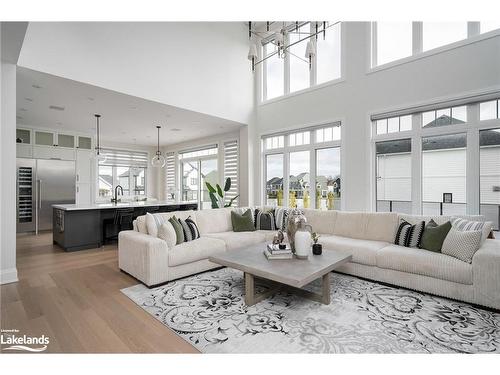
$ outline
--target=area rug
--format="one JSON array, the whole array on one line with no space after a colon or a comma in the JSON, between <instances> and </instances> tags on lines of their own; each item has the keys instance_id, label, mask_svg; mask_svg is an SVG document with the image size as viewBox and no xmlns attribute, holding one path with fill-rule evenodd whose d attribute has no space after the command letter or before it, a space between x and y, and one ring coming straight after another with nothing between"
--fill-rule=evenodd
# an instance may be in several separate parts
<instances>
[{"instance_id":1,"label":"area rug","mask_svg":"<svg viewBox=\"0 0 500 375\"><path fill-rule=\"evenodd\" d=\"M241 272L225 268L175 281L154 289L149 289L141 284L121 290L134 302L202 352L207 353L489 353L500 352L500 314L463 303L408 290L389 286L341 274L333 273L331 278L332 300L329 306L307 300L286 292L281 292L251 307L244 305L244 284ZM266 286L257 286L257 293L265 290ZM319 287L319 283L309 288Z\"/></svg>"}]
</instances>

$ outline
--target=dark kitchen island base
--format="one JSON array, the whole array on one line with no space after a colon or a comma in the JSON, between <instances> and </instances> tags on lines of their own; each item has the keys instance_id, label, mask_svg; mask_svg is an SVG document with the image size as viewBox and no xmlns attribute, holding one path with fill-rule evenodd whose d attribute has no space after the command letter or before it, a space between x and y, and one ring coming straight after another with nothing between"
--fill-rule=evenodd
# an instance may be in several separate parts
<instances>
[{"instance_id":1,"label":"dark kitchen island base","mask_svg":"<svg viewBox=\"0 0 500 375\"><path fill-rule=\"evenodd\" d=\"M197 210L197 203L167 203L154 206L136 206L132 203L129 207L122 205L118 205L115 207L100 207L98 206L86 208L79 208L73 205L67 205L68 207L62 205L58 205L53 208L53 243L58 245L68 252L96 248L100 247L104 244L105 240L104 236L105 232L104 228L106 224L114 219L117 210L125 208L133 208L133 219L146 213L146 211L153 211L154 213L190 210Z\"/></svg>"}]
</instances>

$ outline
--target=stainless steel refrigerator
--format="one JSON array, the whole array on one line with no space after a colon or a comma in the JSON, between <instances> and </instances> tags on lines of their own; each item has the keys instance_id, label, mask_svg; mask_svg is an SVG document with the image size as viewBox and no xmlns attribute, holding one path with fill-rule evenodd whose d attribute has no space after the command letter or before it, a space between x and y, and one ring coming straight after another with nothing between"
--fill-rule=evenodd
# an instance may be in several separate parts
<instances>
[{"instance_id":1,"label":"stainless steel refrigerator","mask_svg":"<svg viewBox=\"0 0 500 375\"><path fill-rule=\"evenodd\" d=\"M68 204L75 203L76 192L75 187L76 180L75 161L32 159L17 158L17 232L35 232L52 229L52 204Z\"/></svg>"}]
</instances>

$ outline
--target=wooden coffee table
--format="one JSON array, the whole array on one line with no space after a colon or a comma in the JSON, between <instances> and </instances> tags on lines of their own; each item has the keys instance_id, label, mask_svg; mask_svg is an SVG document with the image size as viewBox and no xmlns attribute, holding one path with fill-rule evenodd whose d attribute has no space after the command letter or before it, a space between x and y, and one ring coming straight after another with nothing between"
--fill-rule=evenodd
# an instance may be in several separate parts
<instances>
[{"instance_id":1,"label":"wooden coffee table","mask_svg":"<svg viewBox=\"0 0 500 375\"><path fill-rule=\"evenodd\" d=\"M324 249L322 255L310 255L308 259L268 260L263 252L267 245L263 243L255 246L230 251L208 258L211 262L239 270L244 272L245 288L245 303L249 306L253 305L284 288L306 298L325 304L330 304L330 272L352 259L352 255L333 250ZM321 293L311 292L301 288L319 278L322 278L322 288ZM255 289L255 279L261 279L268 284L272 284L270 289L264 293L256 294Z\"/></svg>"}]
</instances>

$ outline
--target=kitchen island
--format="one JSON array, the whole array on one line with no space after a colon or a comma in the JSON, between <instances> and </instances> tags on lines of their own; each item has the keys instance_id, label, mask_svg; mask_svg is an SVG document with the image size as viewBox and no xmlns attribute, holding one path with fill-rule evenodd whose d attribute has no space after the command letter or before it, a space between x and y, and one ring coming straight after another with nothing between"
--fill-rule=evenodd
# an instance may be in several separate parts
<instances>
[{"instance_id":1,"label":"kitchen island","mask_svg":"<svg viewBox=\"0 0 500 375\"><path fill-rule=\"evenodd\" d=\"M53 205L53 243L58 245L66 251L74 251L101 247L106 241L115 237L120 230L131 229L132 220L148 212L155 213L197 209L197 203L189 202L174 203L165 201L133 201L131 202L105 203L98 203L90 205L67 204Z\"/></svg>"}]
</instances>

